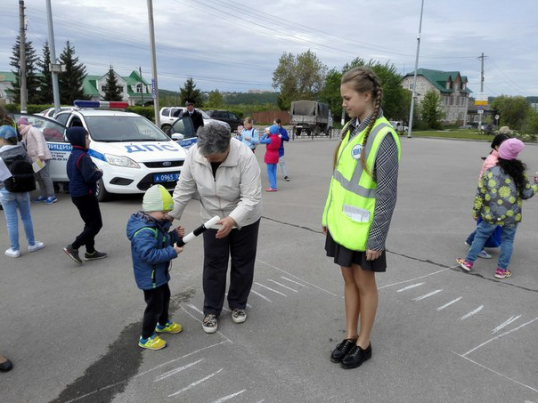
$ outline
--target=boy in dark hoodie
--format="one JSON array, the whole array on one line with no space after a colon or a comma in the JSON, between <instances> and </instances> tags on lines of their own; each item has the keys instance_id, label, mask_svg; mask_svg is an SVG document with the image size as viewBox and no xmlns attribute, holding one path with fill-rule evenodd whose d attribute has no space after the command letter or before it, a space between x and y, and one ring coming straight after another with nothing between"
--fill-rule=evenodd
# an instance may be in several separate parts
<instances>
[{"instance_id":1,"label":"boy in dark hoodie","mask_svg":"<svg viewBox=\"0 0 538 403\"><path fill-rule=\"evenodd\" d=\"M70 180L69 189L72 201L79 211L80 215L84 222L84 229L76 238L74 242L63 248L65 253L78 264L84 263L79 255L79 248L84 244L86 248L86 252L84 256L84 260L88 261L106 258L107 254L102 252L98 252L95 248L95 237L99 232L102 227L102 219L98 200L96 196L96 189L98 180L102 177L103 171L94 164L91 158L87 153L89 147L90 141L88 133L84 127L72 127L67 130L66 135L68 140L73 147L67 163L67 173Z\"/></svg>"},{"instance_id":2,"label":"boy in dark hoodie","mask_svg":"<svg viewBox=\"0 0 538 403\"><path fill-rule=\"evenodd\" d=\"M155 333L178 333L182 331L182 326L170 320L169 315L170 290L168 283L170 279L169 270L171 266L171 260L176 258L183 249L176 244L184 235L184 230L180 227L171 230L172 222L167 219L167 213L173 210L174 202L169 192L161 185L154 185L147 190L143 198L143 210L131 215L127 225L126 233L131 243L132 260L135 279L137 285L144 293L144 298L147 305L143 317L142 333L139 340L140 347L152 350L158 350L166 347L166 342Z\"/></svg>"}]
</instances>

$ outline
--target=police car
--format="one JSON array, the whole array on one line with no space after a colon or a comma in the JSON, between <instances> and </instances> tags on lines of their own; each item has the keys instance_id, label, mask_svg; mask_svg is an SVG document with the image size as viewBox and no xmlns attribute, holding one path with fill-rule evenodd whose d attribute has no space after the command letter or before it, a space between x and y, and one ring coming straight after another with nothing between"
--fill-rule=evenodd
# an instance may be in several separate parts
<instances>
[{"instance_id":1,"label":"police car","mask_svg":"<svg viewBox=\"0 0 538 403\"><path fill-rule=\"evenodd\" d=\"M174 189L186 156L185 150L147 119L134 113L113 110L89 109L83 108L127 108L128 104L121 102L87 101L75 101L76 110L59 112L56 116L56 122L41 116L25 115L32 124L43 131L53 158L50 162L50 173L54 182L67 182L66 163L72 148L65 137L65 130L70 127L81 126L87 129L91 140L88 152L97 167L103 170L103 178L98 182L97 193L98 201L106 201L114 194L125 194L144 193L152 184L160 184L169 190ZM182 136L177 132L177 138Z\"/></svg>"}]
</instances>

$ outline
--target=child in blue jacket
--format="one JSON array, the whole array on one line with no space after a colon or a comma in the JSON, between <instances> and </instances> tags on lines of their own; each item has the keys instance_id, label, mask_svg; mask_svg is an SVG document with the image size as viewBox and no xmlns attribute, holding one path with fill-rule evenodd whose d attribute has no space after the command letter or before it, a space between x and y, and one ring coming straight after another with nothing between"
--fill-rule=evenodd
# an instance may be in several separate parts
<instances>
[{"instance_id":1,"label":"child in blue jacket","mask_svg":"<svg viewBox=\"0 0 538 403\"><path fill-rule=\"evenodd\" d=\"M180 227L170 230L172 223L166 217L167 213L173 210L174 201L168 191L161 185L154 185L147 190L143 198L143 210L131 215L127 225L127 236L131 242L131 247L134 275L138 287L143 290L146 306L143 318L142 333L139 340L140 347L152 350L158 350L166 347L166 342L155 333L178 333L182 331L182 326L170 320L169 315L170 290L168 284L170 279L169 270L171 266L171 260L176 258L183 249L175 244L184 236L184 230Z\"/></svg>"}]
</instances>

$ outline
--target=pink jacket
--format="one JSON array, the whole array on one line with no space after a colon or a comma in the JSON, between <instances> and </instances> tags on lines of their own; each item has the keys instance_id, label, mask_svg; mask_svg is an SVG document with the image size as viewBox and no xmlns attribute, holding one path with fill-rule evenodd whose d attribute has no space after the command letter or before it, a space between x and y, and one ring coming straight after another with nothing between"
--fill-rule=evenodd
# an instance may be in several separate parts
<instances>
[{"instance_id":1,"label":"pink jacket","mask_svg":"<svg viewBox=\"0 0 538 403\"><path fill-rule=\"evenodd\" d=\"M488 157L487 157L482 166L479 178L481 178L486 170L496 165L497 165L498 159L498 152L497 150L493 150Z\"/></svg>"},{"instance_id":2,"label":"pink jacket","mask_svg":"<svg viewBox=\"0 0 538 403\"><path fill-rule=\"evenodd\" d=\"M277 164L279 160L279 151L281 140L278 134L272 134L267 137L270 139L270 143L266 145L267 149L264 158L264 162L267 164Z\"/></svg>"},{"instance_id":3,"label":"pink jacket","mask_svg":"<svg viewBox=\"0 0 538 403\"><path fill-rule=\"evenodd\" d=\"M21 132L21 134L26 145L27 152L31 159L35 161L39 159L44 160L50 160L52 156L48 148L45 138L40 130L28 124Z\"/></svg>"}]
</instances>

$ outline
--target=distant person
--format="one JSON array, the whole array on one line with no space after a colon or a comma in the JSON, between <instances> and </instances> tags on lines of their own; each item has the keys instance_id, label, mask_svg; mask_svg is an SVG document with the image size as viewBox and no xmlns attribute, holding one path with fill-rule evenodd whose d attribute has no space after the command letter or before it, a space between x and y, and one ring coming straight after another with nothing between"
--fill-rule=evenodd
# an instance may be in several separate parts
<instances>
[{"instance_id":1,"label":"distant person","mask_svg":"<svg viewBox=\"0 0 538 403\"><path fill-rule=\"evenodd\" d=\"M530 184L525 172L526 166L517 157L524 147L524 143L517 139L507 139L499 147L497 165L486 170L480 179L474 202L472 215L475 220L482 219L477 228L473 243L466 257L455 259L464 271L471 272L478 254L483 248L486 241L498 226L502 226L501 241L501 250L495 275L497 279L511 278L512 272L508 269L513 249L513 243L518 226L522 219L522 201L533 197L538 191L538 176L534 176L534 185Z\"/></svg>"},{"instance_id":2,"label":"distant person","mask_svg":"<svg viewBox=\"0 0 538 403\"><path fill-rule=\"evenodd\" d=\"M4 356L0 356L0 372L8 372L12 370L13 369L13 365L11 361L7 358Z\"/></svg>"},{"instance_id":3,"label":"distant person","mask_svg":"<svg viewBox=\"0 0 538 403\"><path fill-rule=\"evenodd\" d=\"M192 120L194 128L195 133L197 132L199 128L204 126L204 122L203 117L201 113L195 109L195 101L191 100L187 100L185 104L187 109L186 110L183 114L182 116L189 116Z\"/></svg>"},{"instance_id":4,"label":"distant person","mask_svg":"<svg viewBox=\"0 0 538 403\"><path fill-rule=\"evenodd\" d=\"M39 186L40 194L33 202L43 202L48 205L58 202L55 194L53 182L50 176L50 166L49 164L52 157L43 133L38 129L33 127L29 122L27 118L23 117L16 121L26 147L27 152L32 162L41 161L44 165L35 175Z\"/></svg>"},{"instance_id":5,"label":"distant person","mask_svg":"<svg viewBox=\"0 0 538 403\"><path fill-rule=\"evenodd\" d=\"M250 117L245 118L243 123L244 127L237 137L237 139L244 143L246 145L254 152L259 142L260 137L257 131L253 126L253 119Z\"/></svg>"},{"instance_id":6,"label":"distant person","mask_svg":"<svg viewBox=\"0 0 538 403\"><path fill-rule=\"evenodd\" d=\"M7 229L10 242L10 248L5 251L5 255L9 257L17 258L21 256L19 240L18 209L28 244L28 252L34 252L42 249L45 245L41 242L35 240L33 224L30 209L30 192L12 192L7 189L5 181L0 181L0 201L2 205L6 221ZM16 160L30 161L24 148L17 140L17 132L13 126L4 125L0 127L0 157L9 169ZM30 173L30 177L35 187L35 182Z\"/></svg>"},{"instance_id":7,"label":"distant person","mask_svg":"<svg viewBox=\"0 0 538 403\"><path fill-rule=\"evenodd\" d=\"M486 170L495 166L498 162L498 149L503 142L511 137L505 134L497 134L494 138L491 144L491 148L492 150L482 165L479 177L480 179ZM486 242L484 247L496 247L500 246L500 238L501 228L499 225ZM475 229L465 241L465 245L470 247L473 242L476 233ZM483 249L476 255L481 258L488 259L493 257ZM478 226L482 220L479 216L477 223Z\"/></svg>"},{"instance_id":8,"label":"distant person","mask_svg":"<svg viewBox=\"0 0 538 403\"><path fill-rule=\"evenodd\" d=\"M343 369L356 368L372 357L371 336L378 304L378 294L375 273L386 271L386 241L393 212L396 204L398 171L401 148L397 133L383 115L381 107L383 89L377 76L369 67L356 67L343 74L340 87L343 106L352 120L342 131L342 137L333 157L334 170L322 219L322 228L326 238L325 248L327 253L341 269L344 280L344 296L346 331L344 340L331 352L331 362L340 363Z\"/></svg>"},{"instance_id":9,"label":"distant person","mask_svg":"<svg viewBox=\"0 0 538 403\"><path fill-rule=\"evenodd\" d=\"M181 325L169 319L170 289L168 283L170 279L169 273L173 260L184 250L176 244L184 235L184 230L180 227L171 230L172 223L164 217L173 209L174 203L170 194L162 185L154 185L147 190L143 197L142 210L131 215L127 224L127 236L131 243L131 253L135 280L138 287L143 290L146 307L143 318L142 331L138 344L140 347L152 350L159 350L166 347L166 341L159 337L157 333L179 333L183 330Z\"/></svg>"},{"instance_id":10,"label":"distant person","mask_svg":"<svg viewBox=\"0 0 538 403\"><path fill-rule=\"evenodd\" d=\"M22 142L22 137L19 132L17 125L15 121L10 115L6 109L1 105L0 106L0 126L8 125L9 126L13 126L17 132L17 136L18 142Z\"/></svg>"},{"instance_id":11,"label":"distant person","mask_svg":"<svg viewBox=\"0 0 538 403\"><path fill-rule=\"evenodd\" d=\"M199 129L197 143L189 150L173 195L175 206L169 216L179 219L190 201L196 196L200 199L201 219L203 223L217 215L221 217L217 229L211 228L203 233L204 249L203 280L204 300L202 328L207 333L215 333L218 329L218 322L225 299L228 265L231 259L230 276L230 285L228 290L227 301L232 312L231 317L234 323L244 323L247 319L247 302L253 282L257 248L258 233L262 212L260 167L254 154L243 143L231 138L230 129L216 123L211 123Z\"/></svg>"},{"instance_id":12,"label":"distant person","mask_svg":"<svg viewBox=\"0 0 538 403\"><path fill-rule=\"evenodd\" d=\"M290 181L286 168L284 156L284 141L289 142L289 136L287 130L282 126L282 122L280 118L276 118L274 122L279 128L279 136L281 139L281 144L279 150L279 160L278 162L285 181Z\"/></svg>"},{"instance_id":13,"label":"distant person","mask_svg":"<svg viewBox=\"0 0 538 403\"><path fill-rule=\"evenodd\" d=\"M83 261L79 255L79 248L84 244L86 249L84 260L89 261L102 259L107 257L107 253L97 251L95 248L95 238L102 227L102 218L98 200L96 195L97 183L103 174L102 170L98 169L87 152L89 148L90 140L89 135L85 128L79 126L68 128L66 134L68 140L72 146L72 151L68 159L66 168L69 179L69 190L73 204L76 206L84 223L84 230L76 237L75 241L63 248L64 252L74 261L79 264L83 264Z\"/></svg>"},{"instance_id":14,"label":"distant person","mask_svg":"<svg viewBox=\"0 0 538 403\"><path fill-rule=\"evenodd\" d=\"M266 152L264 158L264 162L266 163L269 186L266 190L266 192L277 192L277 165L279 158L279 150L281 142L279 135L279 129L277 125L273 125L268 129L269 133L264 135L260 141L260 144L266 144Z\"/></svg>"}]
</instances>

